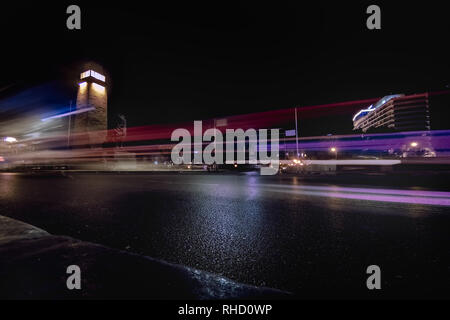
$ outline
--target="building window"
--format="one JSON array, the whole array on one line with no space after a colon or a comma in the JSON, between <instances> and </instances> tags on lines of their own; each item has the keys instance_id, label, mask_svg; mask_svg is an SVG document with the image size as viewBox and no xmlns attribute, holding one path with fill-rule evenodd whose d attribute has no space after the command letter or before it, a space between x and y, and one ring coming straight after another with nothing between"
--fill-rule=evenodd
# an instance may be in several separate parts
<instances>
[{"instance_id":1,"label":"building window","mask_svg":"<svg viewBox=\"0 0 450 320\"><path fill-rule=\"evenodd\" d=\"M88 77L91 76L103 82L105 82L105 76L92 70L89 70L82 73L81 74L80 79L83 79Z\"/></svg>"},{"instance_id":2,"label":"building window","mask_svg":"<svg viewBox=\"0 0 450 320\"><path fill-rule=\"evenodd\" d=\"M105 82L105 76L102 75L96 72L91 70L91 76L92 76L97 79L103 82Z\"/></svg>"},{"instance_id":3,"label":"building window","mask_svg":"<svg viewBox=\"0 0 450 320\"><path fill-rule=\"evenodd\" d=\"M82 73L81 74L80 79L83 79L90 76L90 72L91 72L90 70Z\"/></svg>"}]
</instances>

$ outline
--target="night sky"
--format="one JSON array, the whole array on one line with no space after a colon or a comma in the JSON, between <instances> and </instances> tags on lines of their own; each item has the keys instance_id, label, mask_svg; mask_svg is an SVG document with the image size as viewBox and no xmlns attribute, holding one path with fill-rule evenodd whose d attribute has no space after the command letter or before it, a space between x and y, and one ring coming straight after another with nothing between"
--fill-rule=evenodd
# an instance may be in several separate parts
<instances>
[{"instance_id":1,"label":"night sky","mask_svg":"<svg viewBox=\"0 0 450 320\"><path fill-rule=\"evenodd\" d=\"M37 1L28 4L2 5L1 14L2 46L0 99L30 87L57 80L71 90L76 90L79 65L85 61L96 61L107 69L110 82L109 107L112 113L120 112L126 115L129 126L176 122L302 106L380 97L394 93L412 93L447 89L450 82L450 52L448 44L450 21L444 5L408 2L398 6L380 4L382 15L382 29L373 31L366 28L366 8L372 2L362 2L358 5L336 0L333 4L318 1L313 5L306 5L299 1L294 5L280 5L275 2L243 4L224 2L219 3L148 5L133 1L100 3L67 2L43 4ZM79 4L82 12L82 30L76 31L66 29L66 7L71 4ZM351 113L339 124L331 124L330 118L321 120L327 131L332 131L334 126L351 128Z\"/></svg>"}]
</instances>

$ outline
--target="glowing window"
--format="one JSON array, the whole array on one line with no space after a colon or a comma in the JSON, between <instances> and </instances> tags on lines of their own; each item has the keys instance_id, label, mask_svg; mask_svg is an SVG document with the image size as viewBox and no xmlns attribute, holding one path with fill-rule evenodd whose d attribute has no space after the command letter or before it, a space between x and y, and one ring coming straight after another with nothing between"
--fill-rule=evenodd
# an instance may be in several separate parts
<instances>
[{"instance_id":1,"label":"glowing window","mask_svg":"<svg viewBox=\"0 0 450 320\"><path fill-rule=\"evenodd\" d=\"M105 82L105 76L92 70L89 70L82 73L81 74L80 79L82 79L91 76L103 82Z\"/></svg>"},{"instance_id":2,"label":"glowing window","mask_svg":"<svg viewBox=\"0 0 450 320\"><path fill-rule=\"evenodd\" d=\"M99 80L104 82L105 80L105 76L102 75L96 72L91 70L91 75L95 78Z\"/></svg>"},{"instance_id":3,"label":"glowing window","mask_svg":"<svg viewBox=\"0 0 450 320\"><path fill-rule=\"evenodd\" d=\"M90 70L82 73L81 74L80 79L83 79L90 76L90 72L91 72Z\"/></svg>"},{"instance_id":4,"label":"glowing window","mask_svg":"<svg viewBox=\"0 0 450 320\"><path fill-rule=\"evenodd\" d=\"M104 87L96 83L93 83L92 85L95 90L100 93L104 93L105 89Z\"/></svg>"}]
</instances>

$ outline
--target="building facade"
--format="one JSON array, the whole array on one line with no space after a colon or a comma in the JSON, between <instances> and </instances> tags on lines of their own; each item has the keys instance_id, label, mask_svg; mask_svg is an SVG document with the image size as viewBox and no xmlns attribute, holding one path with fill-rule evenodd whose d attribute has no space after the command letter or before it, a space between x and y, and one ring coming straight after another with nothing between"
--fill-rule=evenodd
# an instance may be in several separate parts
<instances>
[{"instance_id":1,"label":"building facade","mask_svg":"<svg viewBox=\"0 0 450 320\"><path fill-rule=\"evenodd\" d=\"M358 130L364 132L411 131L430 130L429 99L427 92L422 94L407 95L399 94L386 96L367 108L359 111L353 116L353 130Z\"/></svg>"}]
</instances>

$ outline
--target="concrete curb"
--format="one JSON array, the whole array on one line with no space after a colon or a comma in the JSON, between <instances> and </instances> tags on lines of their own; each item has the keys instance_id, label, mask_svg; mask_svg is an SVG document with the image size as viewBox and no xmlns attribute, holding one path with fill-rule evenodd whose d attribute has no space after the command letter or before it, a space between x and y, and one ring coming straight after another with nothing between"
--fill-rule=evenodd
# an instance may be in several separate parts
<instances>
[{"instance_id":1,"label":"concrete curb","mask_svg":"<svg viewBox=\"0 0 450 320\"><path fill-rule=\"evenodd\" d=\"M288 299L292 296L288 293L273 289L256 287L238 283L217 275L151 258L109 248L101 245L85 242L68 237L52 235L43 230L16 220L0 216L0 287L0 298L5 299L146 299L169 300L230 299ZM81 290L67 290L66 281L69 276L66 272L68 265L78 265L81 270Z\"/></svg>"},{"instance_id":2,"label":"concrete curb","mask_svg":"<svg viewBox=\"0 0 450 320\"><path fill-rule=\"evenodd\" d=\"M50 235L47 232L43 230L25 223L9 218L0 215L0 245L4 245L8 243L20 240L33 239L39 238Z\"/></svg>"}]
</instances>

